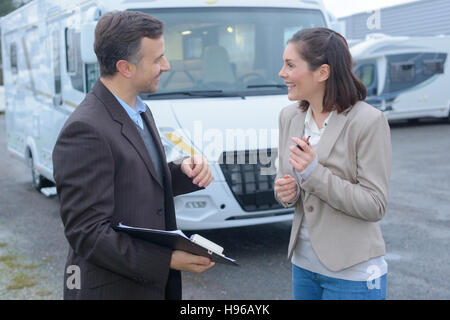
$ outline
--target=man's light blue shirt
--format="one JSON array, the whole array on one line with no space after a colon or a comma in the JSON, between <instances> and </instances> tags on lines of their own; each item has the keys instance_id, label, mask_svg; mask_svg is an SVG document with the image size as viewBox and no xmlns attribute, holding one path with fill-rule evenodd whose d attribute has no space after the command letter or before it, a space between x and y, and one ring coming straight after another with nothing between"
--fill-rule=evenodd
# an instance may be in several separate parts
<instances>
[{"instance_id":1,"label":"man's light blue shirt","mask_svg":"<svg viewBox=\"0 0 450 320\"><path fill-rule=\"evenodd\" d=\"M158 151L158 148L148 128L144 129L144 123L141 114L146 111L147 107L143 101L138 97L136 98L135 105L135 109L131 108L128 104L116 96L114 95L118 101L122 106L125 110L134 123L141 128L142 132L139 132L148 151L155 168L158 176L161 182L164 183L164 171L162 161Z\"/></svg>"},{"instance_id":2,"label":"man's light blue shirt","mask_svg":"<svg viewBox=\"0 0 450 320\"><path fill-rule=\"evenodd\" d=\"M137 96L135 103L135 109L131 108L128 104L115 95L114 95L118 101L120 103L127 113L132 120L137 125L142 129L144 129L144 126L142 118L140 115L141 113L145 112L147 107L143 101Z\"/></svg>"}]
</instances>

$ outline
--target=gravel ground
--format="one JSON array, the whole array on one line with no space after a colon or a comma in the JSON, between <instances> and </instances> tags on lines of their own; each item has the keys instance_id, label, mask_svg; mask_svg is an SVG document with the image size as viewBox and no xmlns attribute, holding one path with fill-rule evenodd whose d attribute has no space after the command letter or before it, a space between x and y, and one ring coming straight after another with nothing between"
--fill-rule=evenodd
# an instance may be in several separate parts
<instances>
[{"instance_id":1,"label":"gravel ground","mask_svg":"<svg viewBox=\"0 0 450 320\"><path fill-rule=\"evenodd\" d=\"M5 300L39 300L43 299L47 300L60 299L61 297L58 281L53 281L52 278L55 271L52 267L53 258L51 256L38 258L29 254L21 248L26 247L21 236L18 237L6 228L4 224L0 224L0 299Z\"/></svg>"},{"instance_id":2,"label":"gravel ground","mask_svg":"<svg viewBox=\"0 0 450 320\"><path fill-rule=\"evenodd\" d=\"M50 199L32 189L29 170L24 163L14 158L10 157L6 151L5 130L5 115L0 115L0 245L0 299L24 299L28 300L41 299L51 300L56 299L62 299L62 283L65 260L67 253L67 242L64 237L62 225L59 215L59 204L56 198Z\"/></svg>"}]
</instances>

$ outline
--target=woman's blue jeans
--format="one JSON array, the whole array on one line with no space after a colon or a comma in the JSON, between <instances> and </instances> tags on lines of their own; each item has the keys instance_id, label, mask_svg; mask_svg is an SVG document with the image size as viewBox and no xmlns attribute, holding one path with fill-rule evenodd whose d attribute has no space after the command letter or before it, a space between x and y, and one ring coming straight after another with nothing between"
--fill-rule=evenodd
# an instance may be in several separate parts
<instances>
[{"instance_id":1,"label":"woman's blue jeans","mask_svg":"<svg viewBox=\"0 0 450 320\"><path fill-rule=\"evenodd\" d=\"M294 300L386 300L386 274L375 281L370 282L364 281L352 281L333 278L311 272L293 265L292 270L292 278L293 296Z\"/></svg>"}]
</instances>

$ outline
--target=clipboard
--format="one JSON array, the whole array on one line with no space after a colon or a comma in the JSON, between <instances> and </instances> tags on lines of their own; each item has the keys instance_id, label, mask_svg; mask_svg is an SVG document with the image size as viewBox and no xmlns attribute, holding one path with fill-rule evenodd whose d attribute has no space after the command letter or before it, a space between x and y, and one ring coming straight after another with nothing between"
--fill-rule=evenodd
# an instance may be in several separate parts
<instances>
[{"instance_id":1,"label":"clipboard","mask_svg":"<svg viewBox=\"0 0 450 320\"><path fill-rule=\"evenodd\" d=\"M227 257L222 253L194 242L192 239L195 235L190 238L185 235L181 230L170 231L133 227L118 223L120 224L112 229L123 232L133 237L177 250L184 251L192 254L210 258L214 262L236 266L239 266L234 259Z\"/></svg>"}]
</instances>

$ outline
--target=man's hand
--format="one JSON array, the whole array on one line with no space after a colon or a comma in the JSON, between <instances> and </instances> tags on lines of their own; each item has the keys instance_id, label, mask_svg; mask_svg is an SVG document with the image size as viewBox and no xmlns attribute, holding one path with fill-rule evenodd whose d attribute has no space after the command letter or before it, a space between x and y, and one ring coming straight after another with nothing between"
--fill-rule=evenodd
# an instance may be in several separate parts
<instances>
[{"instance_id":1,"label":"man's hand","mask_svg":"<svg viewBox=\"0 0 450 320\"><path fill-rule=\"evenodd\" d=\"M195 274L199 274L209 269L216 264L208 258L201 256L194 255L183 251L178 250L174 250L171 257L170 268L175 270L184 271L190 272Z\"/></svg>"},{"instance_id":2,"label":"man's hand","mask_svg":"<svg viewBox=\"0 0 450 320\"><path fill-rule=\"evenodd\" d=\"M288 175L283 176L285 177L275 180L275 192L279 200L285 203L287 203L291 202L296 198L298 189L296 182L294 178Z\"/></svg>"},{"instance_id":3,"label":"man's hand","mask_svg":"<svg viewBox=\"0 0 450 320\"><path fill-rule=\"evenodd\" d=\"M210 184L213 179L213 177L209 167L207 159L199 155L194 155L193 157L185 159L181 164L181 168L182 172L188 176L189 178L193 179L193 183L201 187L206 187Z\"/></svg>"}]
</instances>

